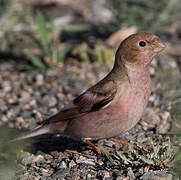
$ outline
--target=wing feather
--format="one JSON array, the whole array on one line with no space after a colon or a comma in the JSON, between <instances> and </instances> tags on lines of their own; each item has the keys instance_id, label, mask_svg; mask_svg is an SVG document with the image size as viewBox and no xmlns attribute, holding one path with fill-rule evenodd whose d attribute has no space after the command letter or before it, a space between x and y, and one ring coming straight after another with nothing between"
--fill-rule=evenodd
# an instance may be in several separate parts
<instances>
[{"instance_id":1,"label":"wing feather","mask_svg":"<svg viewBox=\"0 0 181 180\"><path fill-rule=\"evenodd\" d=\"M61 111L52 117L42 122L42 126L43 125L50 123L61 121L73 119L82 115L89 112L97 111L102 108L103 108L110 103L114 99L116 92L117 91L116 86L113 81L108 81L108 82L104 84L103 83L101 87L99 86L94 86L89 89L76 98L70 103L65 106Z\"/></svg>"}]
</instances>

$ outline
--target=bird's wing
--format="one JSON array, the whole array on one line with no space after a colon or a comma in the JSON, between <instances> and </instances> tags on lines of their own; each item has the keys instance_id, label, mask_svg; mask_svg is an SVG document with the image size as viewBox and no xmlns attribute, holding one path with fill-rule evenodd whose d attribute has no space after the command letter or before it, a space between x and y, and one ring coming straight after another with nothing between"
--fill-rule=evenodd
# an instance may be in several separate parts
<instances>
[{"instance_id":1,"label":"bird's wing","mask_svg":"<svg viewBox=\"0 0 181 180\"><path fill-rule=\"evenodd\" d=\"M60 112L46 120L42 122L42 125L60 121L73 119L82 115L86 113L96 111L104 107L113 100L117 91L116 84L112 81L108 81L105 83L97 84L97 85L92 87L82 94L75 99L70 103L65 106Z\"/></svg>"}]
</instances>

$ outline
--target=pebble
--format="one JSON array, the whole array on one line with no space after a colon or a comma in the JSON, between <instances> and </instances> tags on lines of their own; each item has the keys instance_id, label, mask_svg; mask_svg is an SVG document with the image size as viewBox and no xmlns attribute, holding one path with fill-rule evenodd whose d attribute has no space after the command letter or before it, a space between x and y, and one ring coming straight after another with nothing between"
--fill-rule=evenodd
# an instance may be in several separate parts
<instances>
[{"instance_id":1,"label":"pebble","mask_svg":"<svg viewBox=\"0 0 181 180\"><path fill-rule=\"evenodd\" d=\"M165 111L165 112L160 113L161 122L158 126L156 130L157 133L164 134L168 132L169 131L171 124L170 126L171 117L169 112Z\"/></svg>"},{"instance_id":2,"label":"pebble","mask_svg":"<svg viewBox=\"0 0 181 180\"><path fill-rule=\"evenodd\" d=\"M62 168L66 169L67 167L66 163L63 161L62 160L59 166L59 168Z\"/></svg>"},{"instance_id":3,"label":"pebble","mask_svg":"<svg viewBox=\"0 0 181 180\"><path fill-rule=\"evenodd\" d=\"M69 168L70 167L76 166L76 164L74 160L71 160L69 164Z\"/></svg>"},{"instance_id":4,"label":"pebble","mask_svg":"<svg viewBox=\"0 0 181 180\"><path fill-rule=\"evenodd\" d=\"M49 107L54 107L57 103L57 101L55 97L54 96L50 96L46 95L42 100L42 104L45 104Z\"/></svg>"},{"instance_id":5,"label":"pebble","mask_svg":"<svg viewBox=\"0 0 181 180\"><path fill-rule=\"evenodd\" d=\"M152 171L154 172L149 172L144 174L140 179L141 180L173 180L173 176L172 175L167 173L164 171Z\"/></svg>"},{"instance_id":6,"label":"pebble","mask_svg":"<svg viewBox=\"0 0 181 180\"><path fill-rule=\"evenodd\" d=\"M36 83L39 87L40 86L44 84L44 76L41 74L37 74L36 77Z\"/></svg>"},{"instance_id":7,"label":"pebble","mask_svg":"<svg viewBox=\"0 0 181 180\"><path fill-rule=\"evenodd\" d=\"M110 173L107 171L106 170L103 174L103 180L108 180L109 177L110 179Z\"/></svg>"},{"instance_id":8,"label":"pebble","mask_svg":"<svg viewBox=\"0 0 181 180\"><path fill-rule=\"evenodd\" d=\"M130 180L134 180L135 178L135 176L131 167L129 167L128 170L128 176Z\"/></svg>"},{"instance_id":9,"label":"pebble","mask_svg":"<svg viewBox=\"0 0 181 180\"><path fill-rule=\"evenodd\" d=\"M18 123L24 123L24 119L21 117L17 117L16 120Z\"/></svg>"},{"instance_id":10,"label":"pebble","mask_svg":"<svg viewBox=\"0 0 181 180\"><path fill-rule=\"evenodd\" d=\"M8 122L8 120L7 116L3 115L1 117L1 121L6 122Z\"/></svg>"},{"instance_id":11,"label":"pebble","mask_svg":"<svg viewBox=\"0 0 181 180\"><path fill-rule=\"evenodd\" d=\"M79 159L78 158L76 162L79 164L82 164L88 166L96 166L95 162L93 161L95 160L89 159L85 158L87 157L80 156Z\"/></svg>"}]
</instances>

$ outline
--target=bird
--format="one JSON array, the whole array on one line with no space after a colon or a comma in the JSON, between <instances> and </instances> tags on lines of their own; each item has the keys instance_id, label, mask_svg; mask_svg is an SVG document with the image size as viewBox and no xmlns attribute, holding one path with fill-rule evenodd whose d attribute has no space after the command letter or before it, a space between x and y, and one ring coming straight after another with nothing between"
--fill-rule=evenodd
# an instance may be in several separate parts
<instances>
[{"instance_id":1,"label":"bird","mask_svg":"<svg viewBox=\"0 0 181 180\"><path fill-rule=\"evenodd\" d=\"M115 137L126 132L135 126L140 119L147 105L151 91L151 80L149 70L149 66L154 57L164 50L165 46L158 36L147 32L140 32L129 36L121 42L115 54L115 61L112 70L103 79L82 93L71 102L63 107L58 113L43 121L34 129L26 134L16 138L15 140L20 140L36 136L43 134L52 133L68 136L76 140L89 141Z\"/></svg>"}]
</instances>

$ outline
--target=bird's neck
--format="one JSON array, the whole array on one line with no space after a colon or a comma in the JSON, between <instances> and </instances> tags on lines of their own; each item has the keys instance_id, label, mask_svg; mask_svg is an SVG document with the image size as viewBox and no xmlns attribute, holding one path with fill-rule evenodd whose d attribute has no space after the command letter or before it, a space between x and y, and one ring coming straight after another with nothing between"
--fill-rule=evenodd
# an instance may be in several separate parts
<instances>
[{"instance_id":1,"label":"bird's neck","mask_svg":"<svg viewBox=\"0 0 181 180\"><path fill-rule=\"evenodd\" d=\"M147 72L149 71L148 66L149 65L139 64L127 64L125 63L124 65L126 70L129 72L134 72L142 74L142 73Z\"/></svg>"},{"instance_id":2,"label":"bird's neck","mask_svg":"<svg viewBox=\"0 0 181 180\"><path fill-rule=\"evenodd\" d=\"M133 68L127 67L127 76L130 82L140 81L140 79L143 83L146 78L146 80L150 79L150 75L148 67L143 68L139 69L136 69L136 70Z\"/></svg>"},{"instance_id":3,"label":"bird's neck","mask_svg":"<svg viewBox=\"0 0 181 180\"><path fill-rule=\"evenodd\" d=\"M124 63L119 63L121 64L115 64L111 72L112 74L116 74L115 78L116 76L118 79L122 79L122 78L126 77L130 80L135 79L139 79L141 77L146 75L147 77L150 76L148 66L140 67L131 66Z\"/></svg>"}]
</instances>

